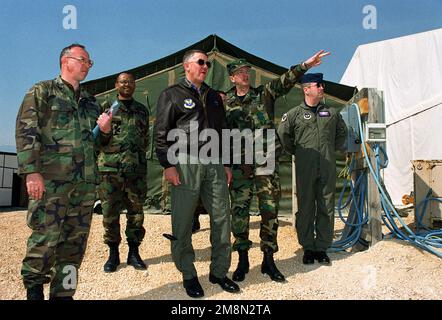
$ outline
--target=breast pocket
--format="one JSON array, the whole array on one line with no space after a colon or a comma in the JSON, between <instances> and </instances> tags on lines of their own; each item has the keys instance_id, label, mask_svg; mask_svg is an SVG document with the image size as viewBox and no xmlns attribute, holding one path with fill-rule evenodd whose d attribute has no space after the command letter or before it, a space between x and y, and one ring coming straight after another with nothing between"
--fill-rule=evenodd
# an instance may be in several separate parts
<instances>
[{"instance_id":1,"label":"breast pocket","mask_svg":"<svg viewBox=\"0 0 442 320\"><path fill-rule=\"evenodd\" d=\"M318 121L319 121L320 130L321 136L322 141L327 141L327 143L331 143L334 142L335 138L336 119L337 118L331 115L332 116L324 117L320 117Z\"/></svg>"},{"instance_id":2,"label":"breast pocket","mask_svg":"<svg viewBox=\"0 0 442 320\"><path fill-rule=\"evenodd\" d=\"M248 110L240 109L236 109L231 111L228 118L229 124L230 125L231 123L231 128L236 128L241 130L248 129L252 129L253 127L253 120L251 116L249 115Z\"/></svg>"},{"instance_id":3,"label":"breast pocket","mask_svg":"<svg viewBox=\"0 0 442 320\"><path fill-rule=\"evenodd\" d=\"M45 173L50 174L61 175L70 174L73 169L73 146L69 144L45 144L44 147L44 151L41 156L42 170ZM67 181L69 179L66 177Z\"/></svg>"},{"instance_id":4,"label":"breast pocket","mask_svg":"<svg viewBox=\"0 0 442 320\"><path fill-rule=\"evenodd\" d=\"M143 135L145 135L147 130L147 119L143 118L139 116L134 119L134 126L136 130L136 135L137 133L138 137L144 138Z\"/></svg>"},{"instance_id":5,"label":"breast pocket","mask_svg":"<svg viewBox=\"0 0 442 320\"><path fill-rule=\"evenodd\" d=\"M73 119L73 113L74 109L69 105L65 103L56 103L51 106L52 117L51 118L51 127L54 129L62 130L71 128Z\"/></svg>"},{"instance_id":6,"label":"breast pocket","mask_svg":"<svg viewBox=\"0 0 442 320\"><path fill-rule=\"evenodd\" d=\"M298 120L294 129L295 145L305 148L307 147L311 147L312 145L316 145L317 137L317 125L315 120L313 117L306 119L305 118Z\"/></svg>"}]
</instances>

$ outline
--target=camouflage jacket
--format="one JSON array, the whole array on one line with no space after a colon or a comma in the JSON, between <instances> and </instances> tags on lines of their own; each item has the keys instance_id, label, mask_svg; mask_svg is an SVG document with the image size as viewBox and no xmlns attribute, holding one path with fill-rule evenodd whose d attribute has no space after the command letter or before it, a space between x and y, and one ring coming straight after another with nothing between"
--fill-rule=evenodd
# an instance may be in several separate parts
<instances>
[{"instance_id":1,"label":"camouflage jacket","mask_svg":"<svg viewBox=\"0 0 442 320\"><path fill-rule=\"evenodd\" d=\"M231 88L227 93L226 102L226 107L227 121L229 128L233 129L237 128L241 130L248 128L252 130L257 129L265 129L274 128L274 112L275 100L279 97L287 94L299 79L305 72L300 65L296 65L280 77L256 88L251 88L242 101L237 96L235 87Z\"/></svg>"},{"instance_id":2,"label":"camouflage jacket","mask_svg":"<svg viewBox=\"0 0 442 320\"><path fill-rule=\"evenodd\" d=\"M96 125L96 120L99 116L100 110L93 97L80 87L80 92L78 100L72 88L68 85L59 76L55 79L37 83L28 91L24 98L17 116L16 125L16 142L18 157L18 174L41 173L44 179L54 180L98 182L98 172L96 162L97 150L99 146L108 143L112 135L100 133L96 141L92 138L92 130Z\"/></svg>"},{"instance_id":3,"label":"camouflage jacket","mask_svg":"<svg viewBox=\"0 0 442 320\"><path fill-rule=\"evenodd\" d=\"M113 137L109 144L102 149L98 158L98 167L100 172L113 173L134 173L144 175L147 171L147 161L146 156L148 144L149 124L149 114L147 108L142 104L132 99L128 108L119 100L120 105L118 111L112 118L112 127ZM107 111L114 101L107 100L102 103L102 110Z\"/></svg>"},{"instance_id":4,"label":"camouflage jacket","mask_svg":"<svg viewBox=\"0 0 442 320\"><path fill-rule=\"evenodd\" d=\"M288 93L299 79L303 76L305 72L300 65L292 66L288 71L278 78L256 88L250 87L249 91L242 101L236 94L236 88L234 87L227 92L226 101L226 108L227 124L230 129L238 129L240 130L249 129L253 131L256 129L274 129L274 112L276 99ZM279 154L281 150L279 140L276 135L276 153ZM245 149L243 144L241 151L241 156L244 160ZM264 143L264 151L266 147Z\"/></svg>"}]
</instances>

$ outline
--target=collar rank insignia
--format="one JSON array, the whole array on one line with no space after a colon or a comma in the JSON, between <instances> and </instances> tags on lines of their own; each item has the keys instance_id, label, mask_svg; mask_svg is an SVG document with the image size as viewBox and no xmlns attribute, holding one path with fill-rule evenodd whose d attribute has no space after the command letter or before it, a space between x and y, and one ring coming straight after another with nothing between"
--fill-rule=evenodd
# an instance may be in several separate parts
<instances>
[{"instance_id":1,"label":"collar rank insignia","mask_svg":"<svg viewBox=\"0 0 442 320\"><path fill-rule=\"evenodd\" d=\"M189 109L193 109L195 106L195 101L194 103L192 99L185 99L184 102L184 108Z\"/></svg>"}]
</instances>

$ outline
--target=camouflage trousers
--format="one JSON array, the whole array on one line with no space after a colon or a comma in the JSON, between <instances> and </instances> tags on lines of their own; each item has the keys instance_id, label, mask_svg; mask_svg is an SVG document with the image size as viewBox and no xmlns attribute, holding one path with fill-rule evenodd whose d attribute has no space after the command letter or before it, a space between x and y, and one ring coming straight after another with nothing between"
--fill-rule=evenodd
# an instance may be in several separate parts
<instances>
[{"instance_id":1,"label":"camouflage trousers","mask_svg":"<svg viewBox=\"0 0 442 320\"><path fill-rule=\"evenodd\" d=\"M278 213L280 193L280 186L279 177L276 169L274 175L255 175L253 165L233 165L233 182L230 190L232 219L231 220L232 232L235 239L233 246L233 251L242 250L247 250L251 247L252 243L249 239L250 221L249 211L254 189L256 193L258 200L259 211L261 216L260 231L260 239L261 237L260 247L262 251L278 252L277 238L278 222Z\"/></svg>"},{"instance_id":2,"label":"camouflage trousers","mask_svg":"<svg viewBox=\"0 0 442 320\"><path fill-rule=\"evenodd\" d=\"M32 233L27 242L27 249L21 271L25 287L30 288L36 285L50 282L50 297L64 297L73 296L77 287L78 271L83 258L89 233L95 196L95 184L83 182L76 183L56 180L45 180L46 191L42 200L30 200L27 215L27 225L32 229Z\"/></svg>"},{"instance_id":3,"label":"camouflage trousers","mask_svg":"<svg viewBox=\"0 0 442 320\"><path fill-rule=\"evenodd\" d=\"M145 235L145 230L143 226L144 220L143 204L146 198L146 181L144 175L128 175L106 174L101 174L101 181L98 189L98 193L101 201L103 212L104 240L106 244L114 243L118 244L121 242L120 227L120 214L123 209L126 209L127 224L125 233L128 243L140 244Z\"/></svg>"}]
</instances>

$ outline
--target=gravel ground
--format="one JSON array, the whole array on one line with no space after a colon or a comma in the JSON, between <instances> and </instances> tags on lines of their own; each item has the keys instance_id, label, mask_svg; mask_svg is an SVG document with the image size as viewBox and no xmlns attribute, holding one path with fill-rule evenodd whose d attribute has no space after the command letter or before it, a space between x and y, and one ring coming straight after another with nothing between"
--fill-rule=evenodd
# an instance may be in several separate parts
<instances>
[{"instance_id":1,"label":"gravel ground","mask_svg":"<svg viewBox=\"0 0 442 320\"><path fill-rule=\"evenodd\" d=\"M326 300L333 299L382 299L419 300L442 299L442 279L441 275L442 259L399 240L383 240L366 251L355 253L344 252L330 254L332 266L315 265L302 265L302 251L298 243L290 218L281 217L278 239L280 250L275 256L277 266L287 279L285 283L276 283L260 273L260 264L263 258L259 248L259 217L253 216L251 220L251 240L255 243L250 252L251 269L244 282L239 283L242 291L238 294L225 293L218 285L212 285L208 280L210 253L209 230L209 218L206 214L200 218L202 230L192 236L196 255L196 267L199 273L200 281L205 291L205 299L295 300L314 299ZM182 286L182 280L171 259L169 241L162 237L162 233L170 233L170 216L156 215L145 215L146 236L140 248L141 255L148 267L148 271L138 271L122 262L116 273L106 274L101 270L109 252L102 241L102 216L94 215L86 254L80 270L79 283L75 298L84 300L107 299L158 299L185 300L189 299ZM0 212L0 235L1 239L0 262L0 299L24 299L26 295L20 276L21 262L25 253L26 240L30 233L25 222L26 211ZM125 262L128 249L125 243L120 248L120 259ZM233 253L229 277L237 265L237 254ZM121 216L122 226L125 227L125 217ZM45 285L45 296L49 288Z\"/></svg>"}]
</instances>

